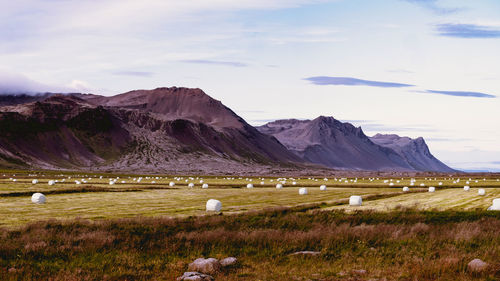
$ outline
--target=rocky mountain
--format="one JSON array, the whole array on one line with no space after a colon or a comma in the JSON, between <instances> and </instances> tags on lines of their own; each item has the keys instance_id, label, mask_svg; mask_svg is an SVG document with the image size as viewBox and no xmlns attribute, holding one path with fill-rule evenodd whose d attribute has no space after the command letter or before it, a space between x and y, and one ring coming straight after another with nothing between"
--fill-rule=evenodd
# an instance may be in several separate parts
<instances>
[{"instance_id":1,"label":"rocky mountain","mask_svg":"<svg viewBox=\"0 0 500 281\"><path fill-rule=\"evenodd\" d=\"M424 171L454 172L454 170L449 167L432 155L424 139L421 137L414 139L407 137L403 137L393 134L377 134L370 138L371 141L381 146L389 148L395 151L405 159L415 170Z\"/></svg>"},{"instance_id":2,"label":"rocky mountain","mask_svg":"<svg viewBox=\"0 0 500 281\"><path fill-rule=\"evenodd\" d=\"M421 138L403 145L403 140L388 141L388 139L379 135L372 139L366 136L361 129L356 127L349 123L343 123L331 117L322 116L312 120L300 120L292 119L275 121L256 128L261 132L275 137L290 150L307 161L338 169L361 170L396 171L454 171L431 155L428 148Z\"/></svg>"},{"instance_id":3,"label":"rocky mountain","mask_svg":"<svg viewBox=\"0 0 500 281\"><path fill-rule=\"evenodd\" d=\"M110 97L77 94L67 95L58 95L48 94L42 98L10 98L15 102L0 103L0 167L29 167L51 169L63 169L109 170L117 171L224 172L273 165L295 165L303 161L285 148L282 144L273 137L261 133L220 102L212 98L199 89L191 89L173 87L134 91Z\"/></svg>"}]
</instances>

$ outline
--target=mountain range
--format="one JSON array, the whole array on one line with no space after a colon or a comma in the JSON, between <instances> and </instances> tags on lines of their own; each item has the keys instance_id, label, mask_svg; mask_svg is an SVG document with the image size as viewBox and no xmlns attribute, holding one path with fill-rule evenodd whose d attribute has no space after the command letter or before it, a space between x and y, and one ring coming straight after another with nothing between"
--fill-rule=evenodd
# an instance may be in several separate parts
<instances>
[{"instance_id":1,"label":"mountain range","mask_svg":"<svg viewBox=\"0 0 500 281\"><path fill-rule=\"evenodd\" d=\"M413 140L392 135L379 135L369 138L361 130L348 123L342 123L329 116L303 121L293 119L276 121L257 128L253 127L227 107L198 89L170 87L151 90L137 90L113 96L80 94L0 95L0 166L6 168L69 169L77 170L128 171L186 173L268 172L273 169L318 169L331 168L344 170L407 171L431 171L448 172L453 170L434 158L422 138Z\"/></svg>"},{"instance_id":2,"label":"mountain range","mask_svg":"<svg viewBox=\"0 0 500 281\"><path fill-rule=\"evenodd\" d=\"M275 137L291 151L306 161L337 169L358 170L405 171L427 171L450 172L454 171L434 157L430 152L423 138L412 139L395 135L386 135L378 134L370 138L366 136L360 127L356 127L349 123L343 123L331 117L321 116L313 120L306 120L288 119L271 122L257 128L261 132Z\"/></svg>"}]
</instances>

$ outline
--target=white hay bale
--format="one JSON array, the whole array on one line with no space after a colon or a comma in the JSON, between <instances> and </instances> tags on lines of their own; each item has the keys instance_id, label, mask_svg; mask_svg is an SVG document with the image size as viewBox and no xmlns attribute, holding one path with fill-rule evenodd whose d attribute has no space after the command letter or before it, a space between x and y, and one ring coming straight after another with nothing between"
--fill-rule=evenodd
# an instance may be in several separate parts
<instances>
[{"instance_id":1,"label":"white hay bale","mask_svg":"<svg viewBox=\"0 0 500 281\"><path fill-rule=\"evenodd\" d=\"M468 185L464 186L463 190L464 188L464 191L469 191L470 190L470 186L466 186Z\"/></svg>"},{"instance_id":2,"label":"white hay bale","mask_svg":"<svg viewBox=\"0 0 500 281\"><path fill-rule=\"evenodd\" d=\"M423 187L426 185L423 183L421 183L420 186Z\"/></svg>"},{"instance_id":3,"label":"white hay bale","mask_svg":"<svg viewBox=\"0 0 500 281\"><path fill-rule=\"evenodd\" d=\"M392 182L388 184L390 185L388 186L394 186L394 183Z\"/></svg>"},{"instance_id":4,"label":"white hay bale","mask_svg":"<svg viewBox=\"0 0 500 281\"><path fill-rule=\"evenodd\" d=\"M325 191L326 189L326 185L321 185L320 188L321 191Z\"/></svg>"},{"instance_id":5,"label":"white hay bale","mask_svg":"<svg viewBox=\"0 0 500 281\"><path fill-rule=\"evenodd\" d=\"M55 184L55 181L53 180L49 180L48 182L48 186L49 185L51 186Z\"/></svg>"},{"instance_id":6,"label":"white hay bale","mask_svg":"<svg viewBox=\"0 0 500 281\"><path fill-rule=\"evenodd\" d=\"M109 185L114 185L115 183L113 180L109 182Z\"/></svg>"},{"instance_id":7,"label":"white hay bale","mask_svg":"<svg viewBox=\"0 0 500 281\"><path fill-rule=\"evenodd\" d=\"M350 196L349 201L349 205L352 206L361 206L362 204L362 198L361 196L357 196L353 195L354 196Z\"/></svg>"},{"instance_id":8,"label":"white hay bale","mask_svg":"<svg viewBox=\"0 0 500 281\"><path fill-rule=\"evenodd\" d=\"M408 192L410 190L409 187L405 186L404 188L403 186L403 192Z\"/></svg>"},{"instance_id":9,"label":"white hay bale","mask_svg":"<svg viewBox=\"0 0 500 281\"><path fill-rule=\"evenodd\" d=\"M308 192L307 188L303 187L304 188L300 188L299 191L299 195L307 195L308 193Z\"/></svg>"},{"instance_id":10,"label":"white hay bale","mask_svg":"<svg viewBox=\"0 0 500 281\"><path fill-rule=\"evenodd\" d=\"M246 187L249 188L253 188L254 187L253 184L249 183L248 183Z\"/></svg>"},{"instance_id":11,"label":"white hay bale","mask_svg":"<svg viewBox=\"0 0 500 281\"><path fill-rule=\"evenodd\" d=\"M265 183L266 182L262 181L261 180L260 185L264 185Z\"/></svg>"},{"instance_id":12,"label":"white hay bale","mask_svg":"<svg viewBox=\"0 0 500 281\"><path fill-rule=\"evenodd\" d=\"M209 199L206 204L206 211L220 212L222 207L222 205L220 201L215 199Z\"/></svg>"},{"instance_id":13,"label":"white hay bale","mask_svg":"<svg viewBox=\"0 0 500 281\"><path fill-rule=\"evenodd\" d=\"M298 182L294 181L293 180L292 185L296 185L297 183Z\"/></svg>"},{"instance_id":14,"label":"white hay bale","mask_svg":"<svg viewBox=\"0 0 500 281\"><path fill-rule=\"evenodd\" d=\"M277 184L276 185L276 189L282 189L283 187L284 186L280 183L279 183Z\"/></svg>"},{"instance_id":15,"label":"white hay bale","mask_svg":"<svg viewBox=\"0 0 500 281\"><path fill-rule=\"evenodd\" d=\"M497 199L493 199L493 203L492 206L489 207L488 210L493 210L500 211L500 198L495 198Z\"/></svg>"},{"instance_id":16,"label":"white hay bale","mask_svg":"<svg viewBox=\"0 0 500 281\"><path fill-rule=\"evenodd\" d=\"M41 193L34 193L32 196L31 201L36 204L44 204L46 201L46 196Z\"/></svg>"},{"instance_id":17,"label":"white hay bale","mask_svg":"<svg viewBox=\"0 0 500 281\"><path fill-rule=\"evenodd\" d=\"M498 199L493 199L493 203L492 206L488 207L487 210L490 211L500 211L500 198L496 198Z\"/></svg>"},{"instance_id":18,"label":"white hay bale","mask_svg":"<svg viewBox=\"0 0 500 281\"><path fill-rule=\"evenodd\" d=\"M428 192L432 192L430 193L435 192L435 187L431 186L428 188Z\"/></svg>"},{"instance_id":19,"label":"white hay bale","mask_svg":"<svg viewBox=\"0 0 500 281\"><path fill-rule=\"evenodd\" d=\"M479 189L478 191L478 195L482 196L485 195L485 189Z\"/></svg>"},{"instance_id":20,"label":"white hay bale","mask_svg":"<svg viewBox=\"0 0 500 281\"><path fill-rule=\"evenodd\" d=\"M441 182L439 182L438 185L441 186L444 184Z\"/></svg>"},{"instance_id":21,"label":"white hay bale","mask_svg":"<svg viewBox=\"0 0 500 281\"><path fill-rule=\"evenodd\" d=\"M169 185L171 187L175 186L175 183L174 182L170 182Z\"/></svg>"},{"instance_id":22,"label":"white hay bale","mask_svg":"<svg viewBox=\"0 0 500 281\"><path fill-rule=\"evenodd\" d=\"M189 182L188 187L193 188L194 187L194 183L190 183Z\"/></svg>"},{"instance_id":23,"label":"white hay bale","mask_svg":"<svg viewBox=\"0 0 500 281\"><path fill-rule=\"evenodd\" d=\"M203 189L207 189L209 187L208 184L204 183L202 186Z\"/></svg>"},{"instance_id":24,"label":"white hay bale","mask_svg":"<svg viewBox=\"0 0 500 281\"><path fill-rule=\"evenodd\" d=\"M37 184L38 182L38 180L37 179L33 179L32 182L32 184Z\"/></svg>"}]
</instances>

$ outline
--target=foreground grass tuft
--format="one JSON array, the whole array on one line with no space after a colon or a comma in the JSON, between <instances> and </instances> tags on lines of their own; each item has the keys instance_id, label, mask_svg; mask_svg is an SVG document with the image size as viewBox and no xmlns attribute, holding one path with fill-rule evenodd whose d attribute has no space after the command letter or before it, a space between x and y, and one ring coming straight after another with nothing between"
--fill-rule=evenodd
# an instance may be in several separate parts
<instances>
[{"instance_id":1,"label":"foreground grass tuft","mask_svg":"<svg viewBox=\"0 0 500 281\"><path fill-rule=\"evenodd\" d=\"M278 208L233 215L217 215L201 217L174 218L135 218L91 221L79 219L70 221L46 221L33 223L17 229L5 229L0 232L0 280L174 280L186 270L188 263L199 257L219 257L236 256L239 260L238 266L226 270L214 277L219 280L500 280L500 212L470 211L429 211L401 210L389 212L360 211L347 213L343 211L322 211L317 204L290 208ZM473 273L467 270L467 263L474 258L479 258L491 264L485 272ZM321 255L314 257L289 256L290 253L303 250L320 251ZM367 273L359 273L359 269L364 269Z\"/></svg>"}]
</instances>

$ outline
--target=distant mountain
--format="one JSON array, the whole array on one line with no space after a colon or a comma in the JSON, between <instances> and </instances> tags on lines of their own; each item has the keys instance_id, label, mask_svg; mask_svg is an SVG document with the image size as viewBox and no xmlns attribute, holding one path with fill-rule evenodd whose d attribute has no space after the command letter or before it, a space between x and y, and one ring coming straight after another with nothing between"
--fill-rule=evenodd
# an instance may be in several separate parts
<instances>
[{"instance_id":1,"label":"distant mountain","mask_svg":"<svg viewBox=\"0 0 500 281\"><path fill-rule=\"evenodd\" d=\"M391 142L390 146L387 140L383 146L376 142L383 139L379 134L375 141L364 134L361 128L356 128L352 124L340 122L332 117L321 116L313 120L300 120L292 119L275 121L256 128L261 132L275 137L290 150L307 161L338 169L360 170L395 171L454 171L431 155L422 138L405 144L403 140Z\"/></svg>"},{"instance_id":2,"label":"distant mountain","mask_svg":"<svg viewBox=\"0 0 500 281\"><path fill-rule=\"evenodd\" d=\"M126 171L168 171L219 172L236 171L268 165L295 165L304 161L288 150L274 138L261 133L220 102L210 97L199 89L178 88L177 87L134 91L110 97L77 94L59 95L49 94L43 98L33 100L29 97L5 103L0 108L0 167L28 167L52 169L84 169Z\"/></svg>"},{"instance_id":3,"label":"distant mountain","mask_svg":"<svg viewBox=\"0 0 500 281\"><path fill-rule=\"evenodd\" d=\"M454 170L443 163L432 155L424 139L421 137L414 139L407 137L403 137L393 134L377 134L369 139L378 145L392 149L404 158L415 170L424 171L456 172Z\"/></svg>"}]
</instances>

